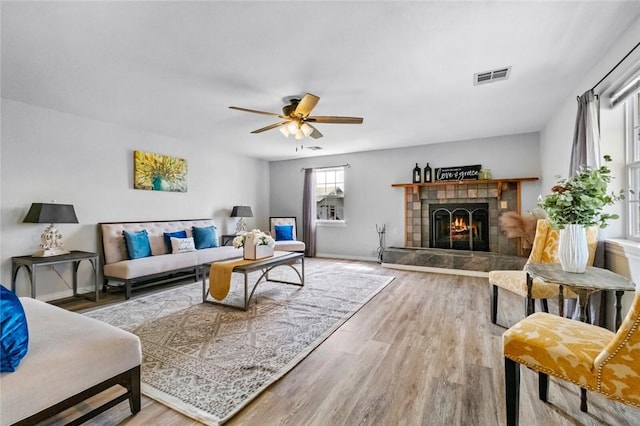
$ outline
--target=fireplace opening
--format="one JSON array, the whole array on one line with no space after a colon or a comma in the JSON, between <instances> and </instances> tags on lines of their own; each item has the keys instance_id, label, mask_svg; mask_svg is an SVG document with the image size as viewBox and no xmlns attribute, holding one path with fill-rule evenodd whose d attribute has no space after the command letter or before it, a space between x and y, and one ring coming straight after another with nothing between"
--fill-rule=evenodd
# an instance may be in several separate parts
<instances>
[{"instance_id":1,"label":"fireplace opening","mask_svg":"<svg viewBox=\"0 0 640 426\"><path fill-rule=\"evenodd\" d=\"M431 227L429 235L429 246L433 248L479 251L490 251L489 240L489 214L488 203L469 203L467 204L433 204L429 206L429 211Z\"/></svg>"}]
</instances>

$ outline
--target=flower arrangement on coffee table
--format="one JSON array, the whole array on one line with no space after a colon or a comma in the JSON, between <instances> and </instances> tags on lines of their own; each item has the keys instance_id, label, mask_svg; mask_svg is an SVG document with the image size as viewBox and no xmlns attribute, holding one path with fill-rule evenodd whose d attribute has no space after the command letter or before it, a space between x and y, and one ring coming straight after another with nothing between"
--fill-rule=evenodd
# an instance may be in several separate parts
<instances>
[{"instance_id":1,"label":"flower arrangement on coffee table","mask_svg":"<svg viewBox=\"0 0 640 426\"><path fill-rule=\"evenodd\" d=\"M233 246L237 248L243 248L243 256L245 259L256 260L261 258L273 256L274 253L275 241L269 234L263 232L258 229L255 229L249 232L242 232L233 239Z\"/></svg>"},{"instance_id":2,"label":"flower arrangement on coffee table","mask_svg":"<svg viewBox=\"0 0 640 426\"><path fill-rule=\"evenodd\" d=\"M242 232L237 236L233 240L233 246L236 248L240 248L244 247L246 241L249 236L253 237L252 239L255 245L265 245L271 247L275 247L275 240L269 235L262 231L258 229L254 229L249 232Z\"/></svg>"}]
</instances>

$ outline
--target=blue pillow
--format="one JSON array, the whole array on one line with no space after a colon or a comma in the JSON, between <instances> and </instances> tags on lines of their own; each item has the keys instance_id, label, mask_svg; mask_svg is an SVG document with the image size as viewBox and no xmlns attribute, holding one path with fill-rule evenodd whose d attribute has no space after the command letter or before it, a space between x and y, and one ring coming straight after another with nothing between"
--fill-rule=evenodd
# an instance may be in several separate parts
<instances>
[{"instance_id":1,"label":"blue pillow","mask_svg":"<svg viewBox=\"0 0 640 426\"><path fill-rule=\"evenodd\" d=\"M203 227L197 227L192 227L192 231L196 249L202 249L206 248L217 247L218 245L216 230L215 226Z\"/></svg>"},{"instance_id":2,"label":"blue pillow","mask_svg":"<svg viewBox=\"0 0 640 426\"><path fill-rule=\"evenodd\" d=\"M293 225L275 225L275 240L278 241L290 241L294 240L293 235Z\"/></svg>"},{"instance_id":3,"label":"blue pillow","mask_svg":"<svg viewBox=\"0 0 640 426\"><path fill-rule=\"evenodd\" d=\"M13 372L27 352L29 338L28 333L27 322L24 310L17 296L0 284L0 372Z\"/></svg>"},{"instance_id":4,"label":"blue pillow","mask_svg":"<svg viewBox=\"0 0 640 426\"><path fill-rule=\"evenodd\" d=\"M165 245L167 249L168 253L172 253L172 249L171 238L187 238L187 235L186 230L179 230L181 231L177 231L168 233L166 232L163 234L164 238Z\"/></svg>"},{"instance_id":5,"label":"blue pillow","mask_svg":"<svg viewBox=\"0 0 640 426\"><path fill-rule=\"evenodd\" d=\"M143 230L134 232L128 231L123 231L125 241L125 245L127 249L130 259L135 259L140 258L147 257L151 256L151 249L147 231L143 229Z\"/></svg>"}]
</instances>

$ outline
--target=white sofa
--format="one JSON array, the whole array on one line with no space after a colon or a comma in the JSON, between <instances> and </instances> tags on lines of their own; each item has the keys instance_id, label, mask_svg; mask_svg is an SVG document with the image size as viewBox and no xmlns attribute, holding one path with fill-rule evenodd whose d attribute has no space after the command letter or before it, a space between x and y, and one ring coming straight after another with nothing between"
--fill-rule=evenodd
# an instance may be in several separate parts
<instances>
[{"instance_id":1,"label":"white sofa","mask_svg":"<svg viewBox=\"0 0 640 426\"><path fill-rule=\"evenodd\" d=\"M122 385L128 391L84 415L82 419L86 420L127 399L133 415L141 409L140 384L141 346L139 337L110 325L28 297L21 297L20 301L24 309L28 325L29 339L28 351L14 372L0 373L0 424L36 424L115 385Z\"/></svg>"},{"instance_id":2,"label":"white sofa","mask_svg":"<svg viewBox=\"0 0 640 426\"><path fill-rule=\"evenodd\" d=\"M132 287L139 287L186 278L192 275L195 281L200 280L201 265L208 263L243 257L242 249L237 249L231 246L221 246L218 234L218 247L198 250L191 252L172 254L168 252L164 239L164 233L185 230L188 237L192 237L192 227L202 227L215 226L211 219L195 219L193 220L122 222L99 223L99 227L101 232L103 273L105 288L113 281L125 284L125 299L131 298ZM149 236L152 256L132 260L128 258L123 235L123 231L138 231L146 229Z\"/></svg>"}]
</instances>

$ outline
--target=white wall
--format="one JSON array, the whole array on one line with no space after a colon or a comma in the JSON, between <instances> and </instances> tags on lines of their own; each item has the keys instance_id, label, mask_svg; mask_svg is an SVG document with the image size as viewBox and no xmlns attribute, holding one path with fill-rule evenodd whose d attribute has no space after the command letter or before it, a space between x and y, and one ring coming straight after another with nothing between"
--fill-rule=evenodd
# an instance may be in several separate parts
<instances>
[{"instance_id":1,"label":"white wall","mask_svg":"<svg viewBox=\"0 0 640 426\"><path fill-rule=\"evenodd\" d=\"M577 107L576 96L580 95L591 88L603 77L637 44L640 31L640 19L638 19L622 35L604 57L600 58L591 69L576 73L578 84L567 93L566 101L554 111L549 121L540 133L540 145L543 188L551 187L555 181L555 175L567 176L568 173ZM616 191L626 186L626 178L624 172L625 153L624 148L625 114L623 105L611 110L607 96L609 91L633 70L640 70L640 50L636 52L623 62L611 76L598 86L596 93L602 93L601 100L601 155L610 154L614 160L610 165L614 179L609 188ZM610 247L620 247L620 239L615 245L608 245L607 266L617 272L633 279L637 285L640 280L640 245L631 242L625 243L628 251L619 248L612 254ZM605 229L600 232L599 239L620 238L624 236L625 211L623 202L608 208L609 212L618 213L622 219L613 222ZM633 294L629 293L624 296L624 306L627 310ZM611 316L614 310L609 305L609 324L612 324Z\"/></svg>"},{"instance_id":2,"label":"white wall","mask_svg":"<svg viewBox=\"0 0 640 426\"><path fill-rule=\"evenodd\" d=\"M214 136L209 141L187 141L122 127L9 100L2 99L2 133L0 227L2 261L0 265L0 280L8 287L10 283L10 257L34 253L38 248L40 235L46 226L38 224L22 224L23 220L32 202L55 202L73 204L80 223L59 225L67 249L98 251L97 222L203 218L213 218L221 231L227 233L231 206L240 204L251 206L255 217L247 219L248 226L267 227L269 211L269 166L264 161L227 154L223 144L228 141L217 141ZM188 159L188 192L181 193L133 190L133 150L140 150L176 156ZM48 300L70 294L71 277L69 268L56 267L62 278L51 267L38 276L37 298ZM28 276L21 272L18 277L18 295L28 295ZM80 267L80 286L87 286L90 270L88 262Z\"/></svg>"},{"instance_id":3,"label":"white wall","mask_svg":"<svg viewBox=\"0 0 640 426\"><path fill-rule=\"evenodd\" d=\"M347 225L320 227L317 232L317 253L321 256L331 256L376 260L374 252L379 244L375 224L387 226L386 246L404 246L404 226L403 189L390 187L395 183L411 183L412 170L417 162L423 169L428 161L432 168L463 165L479 164L492 170L493 178L536 177L540 174L538 137L537 133L522 134L404 148L274 162L270 162L270 203L272 216L297 216L300 230L302 210L303 167L324 167L348 163L352 166L346 170L345 185L345 214ZM523 182L522 207L524 211L534 209L541 189L537 182Z\"/></svg>"}]
</instances>

